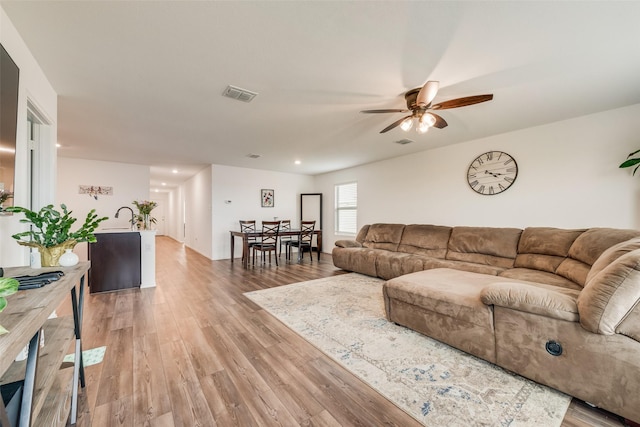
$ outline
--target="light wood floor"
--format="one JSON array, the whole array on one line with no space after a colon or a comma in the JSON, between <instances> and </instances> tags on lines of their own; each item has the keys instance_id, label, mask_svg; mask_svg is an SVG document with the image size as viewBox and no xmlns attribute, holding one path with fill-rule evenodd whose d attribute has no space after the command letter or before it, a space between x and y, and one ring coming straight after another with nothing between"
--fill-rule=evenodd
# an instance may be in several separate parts
<instances>
[{"instance_id":1,"label":"light wood floor","mask_svg":"<svg viewBox=\"0 0 640 427\"><path fill-rule=\"evenodd\" d=\"M83 349L107 346L104 362L86 368L87 386L83 392L79 426L309 426L418 426L417 422L243 296L244 292L341 274L332 264L330 255L323 255L322 262L282 263L244 269L239 261L211 261L167 237L157 237L157 288L91 295L87 294L83 326ZM563 423L565 427L590 426L622 426L618 417L593 409L574 401ZM68 307L62 306L60 311L63 315Z\"/></svg>"}]
</instances>

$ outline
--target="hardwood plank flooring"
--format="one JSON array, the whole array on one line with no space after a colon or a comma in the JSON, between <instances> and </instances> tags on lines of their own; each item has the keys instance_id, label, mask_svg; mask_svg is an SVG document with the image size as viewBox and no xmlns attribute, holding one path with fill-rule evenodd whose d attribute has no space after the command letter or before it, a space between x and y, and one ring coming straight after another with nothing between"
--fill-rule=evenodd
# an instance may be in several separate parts
<instances>
[{"instance_id":1,"label":"hardwood plank flooring","mask_svg":"<svg viewBox=\"0 0 640 427\"><path fill-rule=\"evenodd\" d=\"M279 266L267 264L244 269L239 259L232 264L229 260L211 261L167 237L157 237L157 288L87 295L85 302L83 341L84 349L107 345L104 362L86 368L87 386L82 392L81 409L78 426L225 426L418 426L419 423L243 296L244 292L341 274L332 264L330 255L323 254L321 262L305 260L302 264L281 262ZM573 401L563 423L563 427L602 426L623 426L619 417ZM59 314L69 313L68 305L59 308Z\"/></svg>"}]
</instances>

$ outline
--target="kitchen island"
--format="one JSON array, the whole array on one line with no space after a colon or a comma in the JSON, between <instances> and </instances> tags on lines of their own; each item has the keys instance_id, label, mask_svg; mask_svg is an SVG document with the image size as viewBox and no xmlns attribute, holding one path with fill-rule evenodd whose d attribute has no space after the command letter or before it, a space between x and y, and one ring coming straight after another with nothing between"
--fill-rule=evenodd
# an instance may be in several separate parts
<instances>
[{"instance_id":1,"label":"kitchen island","mask_svg":"<svg viewBox=\"0 0 640 427\"><path fill-rule=\"evenodd\" d=\"M126 289L151 287L155 286L155 230L110 229L106 228L95 232L97 242L89 244L88 255L92 263L88 278L90 293L114 291Z\"/></svg>"}]
</instances>

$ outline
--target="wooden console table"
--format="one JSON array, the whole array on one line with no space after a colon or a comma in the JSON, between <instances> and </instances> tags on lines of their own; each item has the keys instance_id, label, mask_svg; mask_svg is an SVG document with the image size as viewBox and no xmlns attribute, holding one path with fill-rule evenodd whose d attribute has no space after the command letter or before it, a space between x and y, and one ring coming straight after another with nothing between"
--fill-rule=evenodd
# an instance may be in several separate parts
<instances>
[{"instance_id":1,"label":"wooden console table","mask_svg":"<svg viewBox=\"0 0 640 427\"><path fill-rule=\"evenodd\" d=\"M71 268L56 267L33 269L27 267L5 268L5 277L15 277L25 275L34 275L47 271L62 270L65 274L62 278L41 288L21 291L8 297L8 305L0 315L0 324L11 332L0 336L0 386L20 381L24 381L18 421L17 426L65 426L70 413L69 424L77 423L78 396L78 385L85 386L84 370L82 358L81 332L85 277L90 266L90 262L82 262ZM49 317L70 293L74 316L69 316L49 319ZM60 369L64 357L71 343L75 339L75 360L72 368ZM4 405L0 403L0 424L10 426ZM14 361L21 351L29 343L29 352L26 360L19 362ZM44 349L39 346L42 333L44 333Z\"/></svg>"}]
</instances>

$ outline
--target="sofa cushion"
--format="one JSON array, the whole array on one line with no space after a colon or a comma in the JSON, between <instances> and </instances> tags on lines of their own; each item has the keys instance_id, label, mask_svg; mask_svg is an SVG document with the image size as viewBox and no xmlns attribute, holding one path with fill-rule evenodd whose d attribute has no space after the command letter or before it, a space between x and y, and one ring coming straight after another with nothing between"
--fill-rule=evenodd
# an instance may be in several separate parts
<instances>
[{"instance_id":1,"label":"sofa cushion","mask_svg":"<svg viewBox=\"0 0 640 427\"><path fill-rule=\"evenodd\" d=\"M512 267L517 253L518 242L520 238L521 230L514 228L467 227L454 227L450 236L446 259L450 260L470 262L474 263L506 268Z\"/></svg>"},{"instance_id":2,"label":"sofa cushion","mask_svg":"<svg viewBox=\"0 0 640 427\"><path fill-rule=\"evenodd\" d=\"M386 280L406 274L424 270L423 256L397 252L385 251L379 251L375 261L376 263L376 270L378 277L382 278Z\"/></svg>"},{"instance_id":3,"label":"sofa cushion","mask_svg":"<svg viewBox=\"0 0 640 427\"><path fill-rule=\"evenodd\" d=\"M577 300L581 325L590 332L608 335L615 334L618 326L640 302L640 248L621 256L599 272L588 281Z\"/></svg>"},{"instance_id":4,"label":"sofa cushion","mask_svg":"<svg viewBox=\"0 0 640 427\"><path fill-rule=\"evenodd\" d=\"M503 271L505 271L505 268L492 266L490 265L478 264L470 262L448 260L438 259L440 258L424 257L424 269L445 268L449 268L458 270L491 275L496 276Z\"/></svg>"},{"instance_id":5,"label":"sofa cushion","mask_svg":"<svg viewBox=\"0 0 640 427\"><path fill-rule=\"evenodd\" d=\"M405 225L401 224L373 224L369 226L363 245L365 247L375 249L382 249L392 251L396 251L400 242Z\"/></svg>"},{"instance_id":6,"label":"sofa cushion","mask_svg":"<svg viewBox=\"0 0 640 427\"><path fill-rule=\"evenodd\" d=\"M480 301L480 293L483 287L499 279L495 276L478 274L448 269L433 269L400 276L386 282L384 286L387 297L394 299L446 316L480 326L493 328L493 322L492 309Z\"/></svg>"},{"instance_id":7,"label":"sofa cushion","mask_svg":"<svg viewBox=\"0 0 640 427\"><path fill-rule=\"evenodd\" d=\"M357 235L356 236L355 240L360 243L363 243L365 239L369 229L370 225L364 225L359 231Z\"/></svg>"},{"instance_id":8,"label":"sofa cushion","mask_svg":"<svg viewBox=\"0 0 640 427\"><path fill-rule=\"evenodd\" d=\"M585 280L585 284L601 271L616 260L621 256L629 252L640 249L640 238L634 238L621 242L606 249L593 264Z\"/></svg>"},{"instance_id":9,"label":"sofa cushion","mask_svg":"<svg viewBox=\"0 0 640 427\"><path fill-rule=\"evenodd\" d=\"M586 284L587 278L593 264L607 249L617 244L640 236L640 232L635 230L616 229L608 228L592 228L578 236L568 251L568 256L556 269L555 273L575 282L583 286ZM640 244L638 244L634 249L640 248Z\"/></svg>"},{"instance_id":10,"label":"sofa cushion","mask_svg":"<svg viewBox=\"0 0 640 427\"><path fill-rule=\"evenodd\" d=\"M352 240L338 240L335 242L335 246L345 248L358 248L362 247L362 243Z\"/></svg>"},{"instance_id":11,"label":"sofa cushion","mask_svg":"<svg viewBox=\"0 0 640 427\"><path fill-rule=\"evenodd\" d=\"M581 286L561 276L551 273L534 269L520 268L512 268L499 273L499 276L502 277L543 284L546 284L563 288L581 290Z\"/></svg>"},{"instance_id":12,"label":"sofa cushion","mask_svg":"<svg viewBox=\"0 0 640 427\"><path fill-rule=\"evenodd\" d=\"M335 246L333 249L332 254L333 262L336 267L374 277L377 277L376 266L376 258L381 251L367 248L346 248Z\"/></svg>"},{"instance_id":13,"label":"sofa cushion","mask_svg":"<svg viewBox=\"0 0 640 427\"><path fill-rule=\"evenodd\" d=\"M558 267L567 256L570 248L574 241L586 230L571 230L543 227L530 227L523 230L518 246L518 254L515 260L514 267L544 271L554 273Z\"/></svg>"},{"instance_id":14,"label":"sofa cushion","mask_svg":"<svg viewBox=\"0 0 640 427\"><path fill-rule=\"evenodd\" d=\"M632 310L623 320L616 329L616 333L630 337L636 341L640 342L640 305L636 305Z\"/></svg>"},{"instance_id":15,"label":"sofa cushion","mask_svg":"<svg viewBox=\"0 0 640 427\"><path fill-rule=\"evenodd\" d=\"M481 299L484 304L499 306L563 320L577 322L579 318L576 300L580 291L547 286L515 282L505 282L501 283L493 283L483 288L481 292Z\"/></svg>"},{"instance_id":16,"label":"sofa cushion","mask_svg":"<svg viewBox=\"0 0 640 427\"><path fill-rule=\"evenodd\" d=\"M445 258L448 243L452 229L451 227L431 225L419 225L413 224L405 226L398 249L399 252L429 256L439 258Z\"/></svg>"}]
</instances>

